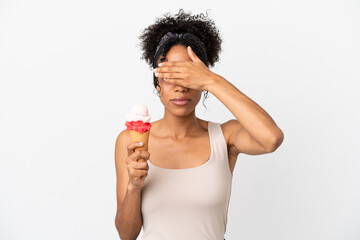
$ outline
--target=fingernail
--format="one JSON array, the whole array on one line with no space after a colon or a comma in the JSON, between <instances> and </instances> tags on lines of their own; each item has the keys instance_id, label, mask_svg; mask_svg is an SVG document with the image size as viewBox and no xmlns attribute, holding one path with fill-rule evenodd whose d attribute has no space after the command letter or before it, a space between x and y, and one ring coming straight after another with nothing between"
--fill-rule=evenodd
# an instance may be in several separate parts
<instances>
[{"instance_id":1,"label":"fingernail","mask_svg":"<svg viewBox=\"0 0 360 240\"><path fill-rule=\"evenodd\" d=\"M162 65L162 63L160 63L157 65L161 67Z\"/></svg>"},{"instance_id":2,"label":"fingernail","mask_svg":"<svg viewBox=\"0 0 360 240\"><path fill-rule=\"evenodd\" d=\"M157 72L155 72L155 76L158 76L161 75Z\"/></svg>"},{"instance_id":3,"label":"fingernail","mask_svg":"<svg viewBox=\"0 0 360 240\"><path fill-rule=\"evenodd\" d=\"M141 146L143 145L143 142L139 142L138 145Z\"/></svg>"}]
</instances>

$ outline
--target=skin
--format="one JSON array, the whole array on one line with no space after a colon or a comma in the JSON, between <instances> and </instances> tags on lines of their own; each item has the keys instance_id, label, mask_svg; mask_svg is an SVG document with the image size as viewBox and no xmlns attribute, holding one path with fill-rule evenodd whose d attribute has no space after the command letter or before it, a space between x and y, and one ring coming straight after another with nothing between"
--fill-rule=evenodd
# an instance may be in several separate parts
<instances>
[{"instance_id":1,"label":"skin","mask_svg":"<svg viewBox=\"0 0 360 240\"><path fill-rule=\"evenodd\" d=\"M147 162L137 162L137 159L143 158L148 162L151 152L151 162L155 165L165 168L192 168L203 164L209 159L211 150L208 132L208 122L197 118L195 114L195 108L200 100L202 91L208 91L222 102L236 118L220 124L228 147L229 167L232 174L239 153L254 155L269 153L275 151L283 142L284 134L267 112L224 78L210 70L196 55L190 48L182 45L175 45L167 52L165 62L161 63L154 71L155 75L159 78L159 84L161 88L160 99L164 107L164 118L152 123L149 139L149 146L148 151L134 151L139 145L132 143L128 130L121 131L116 141L115 152L115 159L117 178L117 192L118 208L115 223L121 239L136 239L142 227L142 220L140 207L141 199L141 189L144 185L148 173L149 167ZM185 97L191 100L186 106L175 106L171 100L176 97Z\"/></svg>"}]
</instances>

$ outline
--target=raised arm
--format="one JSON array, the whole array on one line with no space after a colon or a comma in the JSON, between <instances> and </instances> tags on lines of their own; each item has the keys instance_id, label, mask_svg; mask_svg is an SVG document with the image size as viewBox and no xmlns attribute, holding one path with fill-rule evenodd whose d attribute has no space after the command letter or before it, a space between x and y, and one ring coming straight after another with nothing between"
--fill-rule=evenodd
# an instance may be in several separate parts
<instances>
[{"instance_id":1,"label":"raised arm","mask_svg":"<svg viewBox=\"0 0 360 240\"><path fill-rule=\"evenodd\" d=\"M236 153L259 154L275 151L282 143L284 136L283 132L276 124L269 114L257 104L224 78L215 74L212 78L212 83L208 85L207 90L209 91L221 101L229 110L235 116L236 120L231 120L223 124L224 133L228 139L228 144L231 145Z\"/></svg>"},{"instance_id":2,"label":"raised arm","mask_svg":"<svg viewBox=\"0 0 360 240\"><path fill-rule=\"evenodd\" d=\"M236 119L223 124L224 135L233 153L237 154L241 152L251 154L260 154L275 151L282 143L284 136L283 132L275 123L268 113L223 77L212 72L206 66L196 55L189 46L187 51L192 61L178 62L164 62L160 63L158 68L154 69L155 75L168 83L180 85L184 87L203 91L208 90L222 102L232 113Z\"/></svg>"}]
</instances>

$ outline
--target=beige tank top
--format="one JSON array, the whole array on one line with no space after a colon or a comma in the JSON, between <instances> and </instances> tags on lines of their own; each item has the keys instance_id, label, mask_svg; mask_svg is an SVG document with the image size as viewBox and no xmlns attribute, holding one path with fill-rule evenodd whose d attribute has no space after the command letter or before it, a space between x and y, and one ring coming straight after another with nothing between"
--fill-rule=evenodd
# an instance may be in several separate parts
<instances>
[{"instance_id":1,"label":"beige tank top","mask_svg":"<svg viewBox=\"0 0 360 240\"><path fill-rule=\"evenodd\" d=\"M192 239L201 240L205 239L212 240L223 240L226 229L228 209L231 192L232 176L229 166L227 149L227 145L219 123L208 122L208 127L211 149L211 155L207 162L197 167L185 169L172 169L162 168L152 164L150 160L148 161L149 167L148 175L142 190L141 210L143 219L143 234L141 240L177 240Z\"/></svg>"}]
</instances>

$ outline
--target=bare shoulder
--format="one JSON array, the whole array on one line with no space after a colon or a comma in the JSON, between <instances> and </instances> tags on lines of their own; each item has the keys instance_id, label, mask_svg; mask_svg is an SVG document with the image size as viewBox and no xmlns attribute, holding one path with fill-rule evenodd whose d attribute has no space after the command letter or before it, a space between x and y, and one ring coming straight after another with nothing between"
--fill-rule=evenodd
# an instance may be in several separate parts
<instances>
[{"instance_id":1,"label":"bare shoulder","mask_svg":"<svg viewBox=\"0 0 360 240\"><path fill-rule=\"evenodd\" d=\"M117 173L119 173L119 171L121 171L125 164L125 159L127 152L127 147L131 142L131 138L129 130L125 129L119 133L116 139L115 146L115 165Z\"/></svg>"},{"instance_id":2,"label":"bare shoulder","mask_svg":"<svg viewBox=\"0 0 360 240\"><path fill-rule=\"evenodd\" d=\"M231 136L231 135L239 131L244 128L243 125L240 124L239 121L235 120L236 119L232 119L226 122L221 124L221 127L226 141L229 145L229 140Z\"/></svg>"},{"instance_id":3,"label":"bare shoulder","mask_svg":"<svg viewBox=\"0 0 360 240\"><path fill-rule=\"evenodd\" d=\"M127 146L131 141L130 131L126 129L122 131L118 134L116 141L116 148L122 146Z\"/></svg>"}]
</instances>

